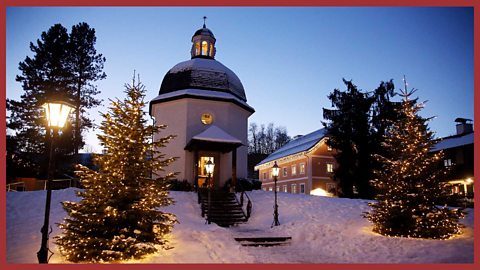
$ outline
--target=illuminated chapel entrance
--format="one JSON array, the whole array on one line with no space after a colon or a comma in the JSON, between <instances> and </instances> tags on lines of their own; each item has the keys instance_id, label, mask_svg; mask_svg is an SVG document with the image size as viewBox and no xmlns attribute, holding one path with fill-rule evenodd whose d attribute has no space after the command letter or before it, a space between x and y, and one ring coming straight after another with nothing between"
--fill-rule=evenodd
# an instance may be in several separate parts
<instances>
[{"instance_id":1,"label":"illuminated chapel entrance","mask_svg":"<svg viewBox=\"0 0 480 270\"><path fill-rule=\"evenodd\" d=\"M220 188L219 183L219 178L220 162L219 154L209 153L200 153L197 163L197 173L198 187L207 187L208 174L206 169L206 165L208 161L210 161L215 164L214 170L212 174L210 176L212 187L214 189L218 189Z\"/></svg>"}]
</instances>

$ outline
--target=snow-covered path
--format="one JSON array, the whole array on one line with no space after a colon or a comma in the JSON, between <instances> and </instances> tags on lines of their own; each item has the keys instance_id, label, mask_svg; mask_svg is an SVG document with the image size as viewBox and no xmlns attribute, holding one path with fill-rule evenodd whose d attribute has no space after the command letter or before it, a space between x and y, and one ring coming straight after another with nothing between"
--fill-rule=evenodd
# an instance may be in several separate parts
<instances>
[{"instance_id":1,"label":"snow-covered path","mask_svg":"<svg viewBox=\"0 0 480 270\"><path fill-rule=\"evenodd\" d=\"M311 263L473 263L473 210L469 208L467 217L462 221L466 226L464 234L453 239L445 240L426 240L384 237L371 232L369 223L362 217L362 213L369 210L367 201L346 199L319 197L295 194L279 193L280 226L271 228L273 217L273 192L255 191L250 193L253 203L253 213L249 222L232 228L223 228L213 224L208 225L201 217L195 193L181 192L170 193L177 203L162 210L176 214L181 223L175 226L169 242L173 248L151 255L140 261L127 261L131 263ZM39 230L43 220L45 191L7 193L7 263L35 263L41 236ZM291 245L274 247L244 247L233 239L239 236L292 236ZM73 189L53 191L51 218L51 224L61 222L65 215L59 201L76 200ZM52 256L51 263L65 263L51 240L50 247L56 253ZM56 226L53 226L52 237L61 232Z\"/></svg>"}]
</instances>

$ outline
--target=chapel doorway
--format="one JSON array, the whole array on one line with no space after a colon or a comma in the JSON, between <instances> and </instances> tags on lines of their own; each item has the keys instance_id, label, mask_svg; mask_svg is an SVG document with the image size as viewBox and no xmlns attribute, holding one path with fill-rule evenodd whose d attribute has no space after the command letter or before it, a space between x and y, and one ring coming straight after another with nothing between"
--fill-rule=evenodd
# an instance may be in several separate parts
<instances>
[{"instance_id":1,"label":"chapel doorway","mask_svg":"<svg viewBox=\"0 0 480 270\"><path fill-rule=\"evenodd\" d=\"M207 187L208 174L206 169L206 165L208 161L210 161L215 164L213 173L210 175L211 179L211 182L213 186L213 189L219 189L219 171L220 167L219 156L218 154L207 154L203 155L200 155L197 163L198 165L197 171L198 173L197 177L198 181L198 186L201 187Z\"/></svg>"}]
</instances>

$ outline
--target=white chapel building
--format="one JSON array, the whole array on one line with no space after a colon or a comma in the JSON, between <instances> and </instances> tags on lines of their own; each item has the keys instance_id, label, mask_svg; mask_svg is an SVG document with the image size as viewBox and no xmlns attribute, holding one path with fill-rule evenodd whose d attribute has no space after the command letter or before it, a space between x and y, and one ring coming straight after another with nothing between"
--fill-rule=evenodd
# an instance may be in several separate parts
<instances>
[{"instance_id":1,"label":"white chapel building","mask_svg":"<svg viewBox=\"0 0 480 270\"><path fill-rule=\"evenodd\" d=\"M192 38L191 59L177 64L167 72L163 79L158 96L150 102L149 113L154 118L157 125L168 125L160 133L155 135L155 140L168 135L177 135L160 151L167 157L179 157L168 167L169 171L179 172L176 178L180 180L186 180L193 185L200 187L205 183L207 176L205 168L206 162L210 160L215 164L214 171L212 176L214 187L221 188L227 180L231 179L235 182L238 177L247 177L248 117L254 113L254 109L248 105L243 85L234 72L215 59L216 49L215 45L216 39L212 32L204 24L202 28L196 31Z\"/></svg>"}]
</instances>

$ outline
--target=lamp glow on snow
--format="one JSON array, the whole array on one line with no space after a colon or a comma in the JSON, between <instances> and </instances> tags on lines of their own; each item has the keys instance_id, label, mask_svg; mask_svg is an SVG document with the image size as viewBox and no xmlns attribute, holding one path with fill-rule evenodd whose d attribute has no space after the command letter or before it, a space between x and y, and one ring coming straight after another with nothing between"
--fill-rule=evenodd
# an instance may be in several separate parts
<instances>
[{"instance_id":1,"label":"lamp glow on snow","mask_svg":"<svg viewBox=\"0 0 480 270\"><path fill-rule=\"evenodd\" d=\"M48 102L46 103L42 106L45 110L47 120L49 128L63 128L69 115L73 110L73 106L65 102L59 101L55 101L53 102Z\"/></svg>"},{"instance_id":2,"label":"lamp glow on snow","mask_svg":"<svg viewBox=\"0 0 480 270\"><path fill-rule=\"evenodd\" d=\"M40 264L47 263L49 259L48 252L49 252L48 245L49 216L50 212L51 196L51 185L53 178L53 169L54 135L55 134L51 132L55 129L58 130L64 127L71 111L73 111L73 106L65 102L61 101L54 101L46 103L42 106L45 110L47 121L49 129L46 131L53 134L50 135L51 140L50 143L50 150L48 168L48 176L46 186L47 191L45 211L44 222L43 226L41 230L42 235L41 246L40 250L37 253L37 257Z\"/></svg>"},{"instance_id":3,"label":"lamp glow on snow","mask_svg":"<svg viewBox=\"0 0 480 270\"><path fill-rule=\"evenodd\" d=\"M274 192L275 196L274 211L274 220L271 227L280 225L278 218L278 213L277 194L277 179L279 174L280 168L275 161L273 166L272 169L272 175L274 178Z\"/></svg>"}]
</instances>

